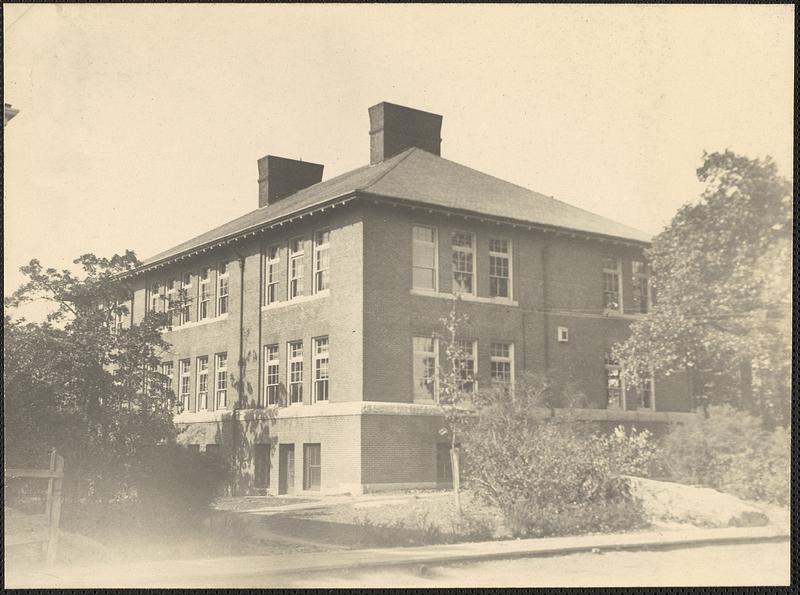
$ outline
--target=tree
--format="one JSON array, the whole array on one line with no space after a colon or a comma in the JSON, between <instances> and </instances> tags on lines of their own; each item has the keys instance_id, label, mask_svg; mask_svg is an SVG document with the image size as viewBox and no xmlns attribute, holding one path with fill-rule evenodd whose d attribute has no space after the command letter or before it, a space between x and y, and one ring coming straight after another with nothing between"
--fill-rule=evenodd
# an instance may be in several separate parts
<instances>
[{"instance_id":1,"label":"tree","mask_svg":"<svg viewBox=\"0 0 800 595\"><path fill-rule=\"evenodd\" d=\"M469 416L471 392L475 382L474 371L468 363L470 354L462 341L458 337L468 322L468 316L458 313L456 307L458 296L454 295L448 315L439 320L445 332L438 336L444 347L446 363L438 372L438 403L443 412L450 439L450 453L455 509L457 517L461 518L460 485L460 464L458 440L460 430Z\"/></svg>"},{"instance_id":2,"label":"tree","mask_svg":"<svg viewBox=\"0 0 800 595\"><path fill-rule=\"evenodd\" d=\"M80 277L67 270L45 269L37 259L21 269L28 279L5 303L4 325L6 456L16 464L27 464L46 447L55 447L64 455L67 472L65 490L71 499L110 499L128 484L130 471L142 447L170 440L175 435L172 421L174 396L167 384L167 379L157 371L161 352L169 347L160 334L169 324L167 313L149 313L141 323L124 327L117 323L129 313L127 305L132 293L120 276L140 263L131 251L108 259L87 254L73 261L83 268ZM41 299L55 305L42 323L14 319L7 313L23 303Z\"/></svg>"},{"instance_id":3,"label":"tree","mask_svg":"<svg viewBox=\"0 0 800 595\"><path fill-rule=\"evenodd\" d=\"M652 284L657 298L647 317L633 323L629 339L615 348L615 355L626 364L624 374L629 382L637 383L651 368L664 375L689 368L697 384L706 383L701 399L709 395L713 402L727 402L760 414L763 418L788 421L791 330L792 183L779 175L772 158L750 159L727 151L705 155L696 176L707 185L698 202L684 205L664 231L656 236L646 254L652 266Z\"/></svg>"}]
</instances>

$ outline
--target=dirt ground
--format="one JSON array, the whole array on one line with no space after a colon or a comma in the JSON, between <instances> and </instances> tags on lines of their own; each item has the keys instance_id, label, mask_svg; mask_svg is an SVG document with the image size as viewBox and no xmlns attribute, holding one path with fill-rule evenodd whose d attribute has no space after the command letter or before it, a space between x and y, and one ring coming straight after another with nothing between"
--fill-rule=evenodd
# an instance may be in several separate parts
<instances>
[{"instance_id":1,"label":"dirt ground","mask_svg":"<svg viewBox=\"0 0 800 595\"><path fill-rule=\"evenodd\" d=\"M425 576L421 576L417 568L399 568L361 572L351 572L290 578L271 587L306 588L452 587L554 587L713 586L789 585L790 551L788 542L772 543L724 545L669 550L608 552L600 554L584 553L563 556L490 561L428 568Z\"/></svg>"}]
</instances>

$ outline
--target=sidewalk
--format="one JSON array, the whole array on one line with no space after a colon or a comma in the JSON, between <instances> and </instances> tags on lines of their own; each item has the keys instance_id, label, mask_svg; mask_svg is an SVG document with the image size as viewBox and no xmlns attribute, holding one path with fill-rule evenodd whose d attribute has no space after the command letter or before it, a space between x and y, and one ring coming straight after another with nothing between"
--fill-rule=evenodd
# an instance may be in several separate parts
<instances>
[{"instance_id":1,"label":"sidewalk","mask_svg":"<svg viewBox=\"0 0 800 595\"><path fill-rule=\"evenodd\" d=\"M124 565L42 569L22 576L6 567L6 588L59 587L66 588L117 587L192 587L210 584L223 585L226 578L232 578L252 580L252 586L269 587L273 578L283 575L299 575L313 572L424 564L431 565L482 560L542 556L554 556L586 551L690 546L789 539L789 531L774 527L732 528L678 531L663 531L487 542L400 548L371 549L272 556L260 556L147 562Z\"/></svg>"}]
</instances>

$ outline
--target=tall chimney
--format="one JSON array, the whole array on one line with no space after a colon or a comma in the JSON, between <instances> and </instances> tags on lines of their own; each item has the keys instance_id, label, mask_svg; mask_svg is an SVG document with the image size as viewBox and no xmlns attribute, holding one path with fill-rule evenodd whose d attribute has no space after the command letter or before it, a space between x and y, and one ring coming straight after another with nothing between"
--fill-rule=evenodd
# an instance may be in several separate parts
<instances>
[{"instance_id":1,"label":"tall chimney","mask_svg":"<svg viewBox=\"0 0 800 595\"><path fill-rule=\"evenodd\" d=\"M258 160L259 207L270 205L298 191L308 187L321 181L324 165L268 155Z\"/></svg>"},{"instance_id":2,"label":"tall chimney","mask_svg":"<svg viewBox=\"0 0 800 595\"><path fill-rule=\"evenodd\" d=\"M369 108L370 128L370 165L379 163L411 147L418 147L435 155L440 156L442 116L424 111L385 102L382 102Z\"/></svg>"}]
</instances>

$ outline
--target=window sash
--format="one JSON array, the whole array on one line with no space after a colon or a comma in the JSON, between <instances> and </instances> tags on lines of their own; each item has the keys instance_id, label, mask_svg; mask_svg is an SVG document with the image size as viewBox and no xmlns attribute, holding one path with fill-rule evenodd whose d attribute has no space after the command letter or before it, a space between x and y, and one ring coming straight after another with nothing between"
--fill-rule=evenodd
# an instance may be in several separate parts
<instances>
[{"instance_id":1,"label":"window sash","mask_svg":"<svg viewBox=\"0 0 800 595\"><path fill-rule=\"evenodd\" d=\"M208 356L197 358L197 410L206 410L208 406L207 396L208 398Z\"/></svg>"},{"instance_id":2,"label":"window sash","mask_svg":"<svg viewBox=\"0 0 800 595\"><path fill-rule=\"evenodd\" d=\"M180 375L180 393L181 403L185 411L189 409L190 390L191 386L190 369L190 359L179 361Z\"/></svg>"},{"instance_id":3,"label":"window sash","mask_svg":"<svg viewBox=\"0 0 800 595\"><path fill-rule=\"evenodd\" d=\"M329 341L327 337L322 337L315 340L314 353L314 396L315 402L325 401L329 401Z\"/></svg>"},{"instance_id":4,"label":"window sash","mask_svg":"<svg viewBox=\"0 0 800 595\"><path fill-rule=\"evenodd\" d=\"M437 290L438 284L438 260L437 237L437 229L432 227L418 226L413 226L412 231L412 286L418 289Z\"/></svg>"},{"instance_id":5,"label":"window sash","mask_svg":"<svg viewBox=\"0 0 800 595\"><path fill-rule=\"evenodd\" d=\"M278 345L269 345L265 347L265 392L263 398L260 398L260 406L276 406L280 404L279 399L280 370L278 349Z\"/></svg>"},{"instance_id":6,"label":"window sash","mask_svg":"<svg viewBox=\"0 0 800 595\"><path fill-rule=\"evenodd\" d=\"M415 399L429 399L438 400L438 384L437 380L438 362L438 340L428 337L413 337L412 341L413 353L413 369L414 391L413 395Z\"/></svg>"},{"instance_id":7,"label":"window sash","mask_svg":"<svg viewBox=\"0 0 800 595\"><path fill-rule=\"evenodd\" d=\"M451 234L452 263L453 267L453 292L474 294L474 235L470 233L456 231Z\"/></svg>"},{"instance_id":8,"label":"window sash","mask_svg":"<svg viewBox=\"0 0 800 595\"><path fill-rule=\"evenodd\" d=\"M266 275L266 289L265 304L271 304L278 301L279 267L280 261L279 248L275 246L267 248Z\"/></svg>"},{"instance_id":9,"label":"window sash","mask_svg":"<svg viewBox=\"0 0 800 595\"><path fill-rule=\"evenodd\" d=\"M314 291L319 292L328 289L329 285L329 269L330 265L329 258L329 243L330 231L324 231L315 233L314 252Z\"/></svg>"},{"instance_id":10,"label":"window sash","mask_svg":"<svg viewBox=\"0 0 800 595\"><path fill-rule=\"evenodd\" d=\"M220 264L218 268L217 287L217 315L222 315L228 313L229 279L227 271L227 266L224 264Z\"/></svg>"},{"instance_id":11,"label":"window sash","mask_svg":"<svg viewBox=\"0 0 800 595\"><path fill-rule=\"evenodd\" d=\"M490 374L492 382L504 384L513 384L513 343L494 342L491 344L490 367Z\"/></svg>"},{"instance_id":12,"label":"window sash","mask_svg":"<svg viewBox=\"0 0 800 595\"><path fill-rule=\"evenodd\" d=\"M291 342L288 347L288 359L289 363L288 370L288 382L289 404L302 403L303 399L303 359L302 342Z\"/></svg>"},{"instance_id":13,"label":"window sash","mask_svg":"<svg viewBox=\"0 0 800 595\"><path fill-rule=\"evenodd\" d=\"M227 407L227 354L217 354L215 363L216 381L216 408L219 409Z\"/></svg>"},{"instance_id":14,"label":"window sash","mask_svg":"<svg viewBox=\"0 0 800 595\"><path fill-rule=\"evenodd\" d=\"M611 257L603 257L603 264L604 300L604 309L611 310L622 311L622 303L621 298L622 294L621 279L621 260Z\"/></svg>"}]
</instances>

